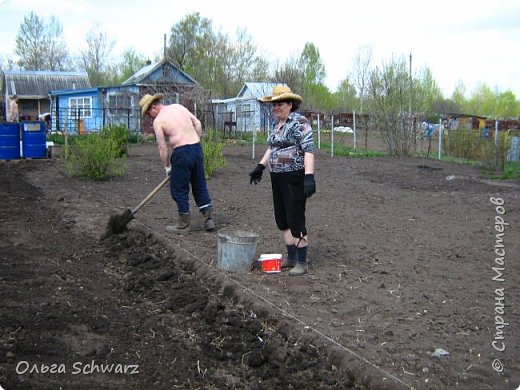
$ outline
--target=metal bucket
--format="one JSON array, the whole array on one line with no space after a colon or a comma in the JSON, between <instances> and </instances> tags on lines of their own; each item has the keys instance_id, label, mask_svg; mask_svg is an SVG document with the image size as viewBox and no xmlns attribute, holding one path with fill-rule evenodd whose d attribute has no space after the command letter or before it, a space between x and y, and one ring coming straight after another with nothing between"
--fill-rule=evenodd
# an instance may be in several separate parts
<instances>
[{"instance_id":1,"label":"metal bucket","mask_svg":"<svg viewBox=\"0 0 520 390\"><path fill-rule=\"evenodd\" d=\"M218 258L217 267L222 270L233 272L245 273L251 271L256 250L258 235L254 233L238 230L224 229L218 232Z\"/></svg>"},{"instance_id":2,"label":"metal bucket","mask_svg":"<svg viewBox=\"0 0 520 390\"><path fill-rule=\"evenodd\" d=\"M0 125L0 160L5 160L20 159L20 128L18 123L4 123Z\"/></svg>"}]
</instances>

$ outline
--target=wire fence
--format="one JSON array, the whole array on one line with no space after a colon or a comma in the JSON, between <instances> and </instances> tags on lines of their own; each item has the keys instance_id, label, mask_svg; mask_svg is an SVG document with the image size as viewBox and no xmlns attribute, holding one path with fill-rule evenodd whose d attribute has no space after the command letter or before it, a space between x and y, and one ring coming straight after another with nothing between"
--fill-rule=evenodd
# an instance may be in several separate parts
<instances>
[{"instance_id":1,"label":"wire fence","mask_svg":"<svg viewBox=\"0 0 520 390\"><path fill-rule=\"evenodd\" d=\"M124 125L133 133L137 133L145 131L152 123L141 119L139 109L131 108L80 108L72 109L69 108L65 109L60 109L52 113L52 116L48 118L47 123L48 131L52 132L74 134L83 134L96 132L109 125Z\"/></svg>"}]
</instances>

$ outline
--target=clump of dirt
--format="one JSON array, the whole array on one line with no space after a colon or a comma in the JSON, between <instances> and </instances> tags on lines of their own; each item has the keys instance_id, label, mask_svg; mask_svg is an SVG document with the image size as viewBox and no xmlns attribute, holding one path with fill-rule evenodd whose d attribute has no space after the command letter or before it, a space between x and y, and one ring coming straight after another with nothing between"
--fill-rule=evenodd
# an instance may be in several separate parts
<instances>
[{"instance_id":1,"label":"clump of dirt","mask_svg":"<svg viewBox=\"0 0 520 390\"><path fill-rule=\"evenodd\" d=\"M359 388L347 374L339 372L327 359L324 349L318 345L313 345L292 328L278 329L276 322L272 322L240 304L232 288L219 288L218 282L202 281L196 276L193 262L179 262L176 253L165 249L152 235L133 230L125 234L114 236L105 241L111 273L121 275L121 287L136 301L140 301L157 320L153 330L159 344L170 345L183 352L176 357L175 366L177 371L182 374L177 380L183 378L192 386L214 386L218 388L240 388L261 389L282 388L286 389L307 388L317 389L336 388Z\"/></svg>"}]
</instances>

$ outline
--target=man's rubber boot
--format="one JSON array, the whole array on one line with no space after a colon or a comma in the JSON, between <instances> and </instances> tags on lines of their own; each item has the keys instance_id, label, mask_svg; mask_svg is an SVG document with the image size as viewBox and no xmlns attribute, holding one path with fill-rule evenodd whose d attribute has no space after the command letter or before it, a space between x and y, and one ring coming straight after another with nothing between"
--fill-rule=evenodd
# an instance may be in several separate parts
<instances>
[{"instance_id":1,"label":"man's rubber boot","mask_svg":"<svg viewBox=\"0 0 520 390\"><path fill-rule=\"evenodd\" d=\"M213 207L209 206L202 210L202 212L204 223L204 227L206 231L212 231L215 229L215 225L214 221L212 217L212 208Z\"/></svg>"},{"instance_id":2,"label":"man's rubber boot","mask_svg":"<svg viewBox=\"0 0 520 390\"><path fill-rule=\"evenodd\" d=\"M166 226L165 230L170 233L175 233L179 234L186 233L190 231L190 215L189 213L183 214L179 213L178 220L176 225L172 225Z\"/></svg>"},{"instance_id":3,"label":"man's rubber boot","mask_svg":"<svg viewBox=\"0 0 520 390\"><path fill-rule=\"evenodd\" d=\"M290 270L288 274L291 276L302 276L306 274L307 272L307 263L305 262L297 262L295 266Z\"/></svg>"}]
</instances>

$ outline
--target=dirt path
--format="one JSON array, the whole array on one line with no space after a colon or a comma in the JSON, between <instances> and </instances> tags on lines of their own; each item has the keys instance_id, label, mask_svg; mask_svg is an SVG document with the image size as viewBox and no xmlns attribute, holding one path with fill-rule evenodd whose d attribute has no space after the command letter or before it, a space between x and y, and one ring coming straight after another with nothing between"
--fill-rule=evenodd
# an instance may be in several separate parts
<instances>
[{"instance_id":1,"label":"dirt path","mask_svg":"<svg viewBox=\"0 0 520 390\"><path fill-rule=\"evenodd\" d=\"M484 180L476 169L427 159L333 159L318 151L316 167L317 193L308 203L311 270L304 278L289 278L286 273L267 275L258 270L245 274L228 274L217 269L217 234L202 231L202 220L192 208L195 231L183 239L164 234L164 225L175 220L175 208L166 189L141 209L131 225L129 233L98 242L110 215L135 205L163 179L155 145L132 148L126 176L97 184L66 177L60 160L32 160L1 163L1 233L3 237L1 253L0 383L5 389L55 387L74 382L73 388L176 388L352 388L356 382L370 388L468 388L516 389L520 383L519 262L520 201L517 181L500 187ZM227 147L227 165L210 180L217 225L253 231L259 234L257 253L284 252L273 218L268 177L257 186L250 186L246 176L256 163L247 147ZM140 374L72 374L74 362L139 365ZM67 374L19 374L15 368L22 361L41 364L64 363ZM496 240L501 216L507 223L503 236L504 262L496 272ZM503 200L504 216L491 201L490 197ZM500 375L492 368L496 358L505 365ZM446 357L431 356L438 347L450 353ZM492 346L494 340L505 344L504 352ZM510 324L500 328L497 317Z\"/></svg>"}]
</instances>

